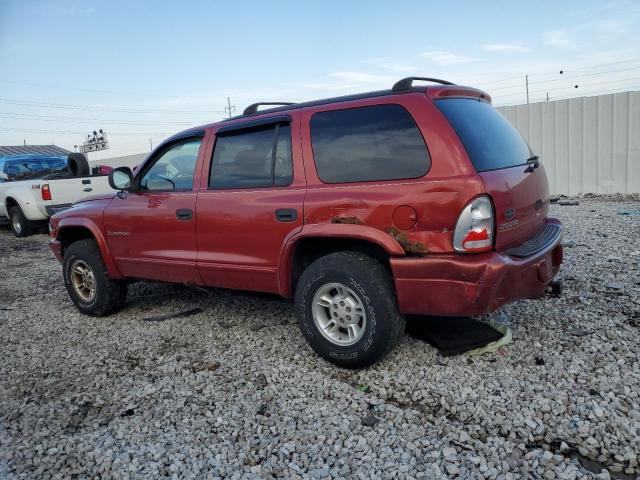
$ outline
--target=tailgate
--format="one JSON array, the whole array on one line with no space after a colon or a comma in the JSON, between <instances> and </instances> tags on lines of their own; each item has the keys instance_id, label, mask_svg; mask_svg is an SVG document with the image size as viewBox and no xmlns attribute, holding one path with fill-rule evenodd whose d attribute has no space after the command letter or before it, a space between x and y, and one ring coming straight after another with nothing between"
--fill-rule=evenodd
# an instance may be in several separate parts
<instances>
[{"instance_id":1,"label":"tailgate","mask_svg":"<svg viewBox=\"0 0 640 480\"><path fill-rule=\"evenodd\" d=\"M537 233L544 223L548 213L548 184L546 174L542 165L532 172L525 172L526 166L519 165L514 167L480 173L486 190L491 196L494 202L496 223L496 241L495 246L498 251L518 245Z\"/></svg>"},{"instance_id":2,"label":"tailgate","mask_svg":"<svg viewBox=\"0 0 640 480\"><path fill-rule=\"evenodd\" d=\"M444 98L433 101L447 119L461 140L474 167L482 179L487 193L491 196L494 204L496 227L495 248L499 251L520 244L540 231L548 213L548 182L544 168L533 154L529 146L516 129L486 101L480 99L460 98Z\"/></svg>"},{"instance_id":3,"label":"tailgate","mask_svg":"<svg viewBox=\"0 0 640 480\"><path fill-rule=\"evenodd\" d=\"M50 180L49 183L53 205L65 205L72 204L87 197L97 195L114 192L108 184L108 176L98 176L94 177L80 177Z\"/></svg>"}]
</instances>

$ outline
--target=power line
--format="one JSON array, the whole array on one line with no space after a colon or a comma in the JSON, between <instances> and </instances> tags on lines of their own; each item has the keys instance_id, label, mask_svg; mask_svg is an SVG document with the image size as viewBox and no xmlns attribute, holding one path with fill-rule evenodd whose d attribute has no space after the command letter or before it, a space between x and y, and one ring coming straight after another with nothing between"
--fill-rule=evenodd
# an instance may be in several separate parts
<instances>
[{"instance_id":1,"label":"power line","mask_svg":"<svg viewBox=\"0 0 640 480\"><path fill-rule=\"evenodd\" d=\"M210 98L210 96L202 95L166 95L144 92L129 92L106 90L96 89L92 89L81 87L72 87L39 83L20 81L4 79L0 79L0 82L5 83L36 87L78 91L91 92L104 94L151 97L160 98L168 98L172 99L181 98L196 98L200 99L205 98Z\"/></svg>"},{"instance_id":2,"label":"power line","mask_svg":"<svg viewBox=\"0 0 640 480\"><path fill-rule=\"evenodd\" d=\"M20 128L0 127L0 131L13 131L17 132L40 133L72 134L77 135L86 135L86 131L74 131L58 130L36 129L24 129ZM148 136L150 135L167 136L172 134L172 132L140 132L136 133L126 132L108 132L110 136Z\"/></svg>"},{"instance_id":3,"label":"power line","mask_svg":"<svg viewBox=\"0 0 640 480\"><path fill-rule=\"evenodd\" d=\"M98 122L108 124L144 125L179 125L186 126L195 124L195 122L175 122L169 121L165 122L161 121L135 120L134 121L126 120L107 119L54 116L31 114L27 114L8 112L0 112L0 117L5 118L26 120L47 121L79 123L91 123Z\"/></svg>"},{"instance_id":4,"label":"power line","mask_svg":"<svg viewBox=\"0 0 640 480\"><path fill-rule=\"evenodd\" d=\"M640 65L638 66L629 68L608 70L600 72L588 73L565 77L566 76L560 76L559 78L555 79L546 80L538 82L531 82L530 80L530 85L539 85L550 84L564 81L580 79L587 77L591 77L614 73L632 71L640 69ZM521 88L521 85L512 85L514 86L499 87L495 89L492 89L492 92L501 92L506 90L510 90L518 88ZM624 79L620 79L620 81L624 81Z\"/></svg>"},{"instance_id":5,"label":"power line","mask_svg":"<svg viewBox=\"0 0 640 480\"><path fill-rule=\"evenodd\" d=\"M585 98L599 95L620 93L624 93L630 91L635 91L640 90L640 84L636 85L611 89L603 89L594 91L586 92L581 95L568 95L558 96L550 99L550 101L554 101L558 100L580 98ZM509 102L495 105L497 107L520 105L522 103L512 103L516 101ZM540 97L540 100L534 100L530 103L546 103L545 97Z\"/></svg>"},{"instance_id":6,"label":"power line","mask_svg":"<svg viewBox=\"0 0 640 480\"><path fill-rule=\"evenodd\" d=\"M581 84L577 87L583 90L591 86L613 83L620 83L628 81L640 79L640 77L627 77L629 78L611 80ZM544 93L548 91L552 91L572 89L577 88L573 86L562 87L548 88L530 91L531 94L536 93ZM501 98L507 97L522 96L524 93L510 93L512 94L500 95ZM619 88L625 88L624 86Z\"/></svg>"},{"instance_id":7,"label":"power line","mask_svg":"<svg viewBox=\"0 0 640 480\"><path fill-rule=\"evenodd\" d=\"M632 63L640 61L640 58L635 58L622 61L591 65L562 70L564 73L569 72L573 72L579 70L583 70L627 63ZM477 84L482 86L505 82L511 80L521 80L524 74L520 74L520 75L494 80L488 82L478 81ZM553 72L537 73L527 74L531 77L542 77L559 75L559 70ZM514 88L516 87L521 88L520 84L509 87L499 87L502 88ZM484 75L494 73L492 72L486 72L483 74L475 74L478 75Z\"/></svg>"},{"instance_id":8,"label":"power line","mask_svg":"<svg viewBox=\"0 0 640 480\"><path fill-rule=\"evenodd\" d=\"M125 108L111 107L95 105L66 104L34 101L21 99L12 99L0 98L0 104L4 104L24 106L30 106L44 108L64 109L71 110L85 110L106 111L128 113L167 113L190 114L224 114L226 111L208 110L183 110L161 109L145 109Z\"/></svg>"}]
</instances>

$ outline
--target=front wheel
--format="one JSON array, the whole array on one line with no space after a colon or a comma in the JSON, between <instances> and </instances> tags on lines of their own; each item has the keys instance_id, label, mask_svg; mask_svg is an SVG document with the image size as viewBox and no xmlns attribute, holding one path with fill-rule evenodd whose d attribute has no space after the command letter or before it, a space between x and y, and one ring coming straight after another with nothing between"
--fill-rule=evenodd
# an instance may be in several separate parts
<instances>
[{"instance_id":1,"label":"front wheel","mask_svg":"<svg viewBox=\"0 0 640 480\"><path fill-rule=\"evenodd\" d=\"M298 282L295 297L296 312L301 330L312 348L324 358L341 367L354 368L366 367L378 361L395 346L404 333L405 319L398 311L391 277L385 268L376 260L358 252L338 252L319 258L304 271Z\"/></svg>"},{"instance_id":2,"label":"front wheel","mask_svg":"<svg viewBox=\"0 0 640 480\"><path fill-rule=\"evenodd\" d=\"M109 277L98 246L94 240L88 239L75 242L65 249L63 267L65 286L72 301L81 312L93 316L104 316L121 308L125 304L127 293L127 283L120 281L114 280Z\"/></svg>"}]
</instances>

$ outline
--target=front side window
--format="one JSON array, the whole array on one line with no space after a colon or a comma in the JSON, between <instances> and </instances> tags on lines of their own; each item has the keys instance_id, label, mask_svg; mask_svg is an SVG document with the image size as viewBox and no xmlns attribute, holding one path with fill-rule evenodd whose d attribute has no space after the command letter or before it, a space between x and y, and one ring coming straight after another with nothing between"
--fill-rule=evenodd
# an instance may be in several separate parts
<instances>
[{"instance_id":1,"label":"front side window","mask_svg":"<svg viewBox=\"0 0 640 480\"><path fill-rule=\"evenodd\" d=\"M194 172L200 146L201 142L200 138L196 139L190 139L173 145L158 158L143 174L140 180L140 191L187 191L192 189L193 185Z\"/></svg>"},{"instance_id":2,"label":"front side window","mask_svg":"<svg viewBox=\"0 0 640 480\"><path fill-rule=\"evenodd\" d=\"M338 183L418 178L426 174L430 166L430 157L424 140L411 115L400 105L390 104L320 112L312 115L310 123L313 153L319 178L326 183Z\"/></svg>"},{"instance_id":3,"label":"front side window","mask_svg":"<svg viewBox=\"0 0 640 480\"><path fill-rule=\"evenodd\" d=\"M277 124L264 127L230 132L222 134L217 137L212 160L209 188L217 189L242 188L284 186L291 184L292 178L291 132L289 124Z\"/></svg>"}]
</instances>

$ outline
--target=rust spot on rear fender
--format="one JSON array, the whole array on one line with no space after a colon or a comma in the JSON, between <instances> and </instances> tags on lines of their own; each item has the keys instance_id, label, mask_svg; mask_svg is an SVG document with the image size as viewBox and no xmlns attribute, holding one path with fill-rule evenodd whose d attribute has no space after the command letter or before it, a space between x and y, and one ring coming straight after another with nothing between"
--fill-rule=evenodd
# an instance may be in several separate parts
<instances>
[{"instance_id":1,"label":"rust spot on rear fender","mask_svg":"<svg viewBox=\"0 0 640 480\"><path fill-rule=\"evenodd\" d=\"M408 254L412 254L420 256L425 256L428 252L428 250L423 243L419 242L413 242L409 240L406 233L401 231L395 227L389 227L384 230L400 244L404 251Z\"/></svg>"},{"instance_id":2,"label":"rust spot on rear fender","mask_svg":"<svg viewBox=\"0 0 640 480\"><path fill-rule=\"evenodd\" d=\"M363 225L363 222L361 220L354 216L350 216L346 217L334 217L331 219L331 223L336 224L346 224Z\"/></svg>"}]
</instances>

